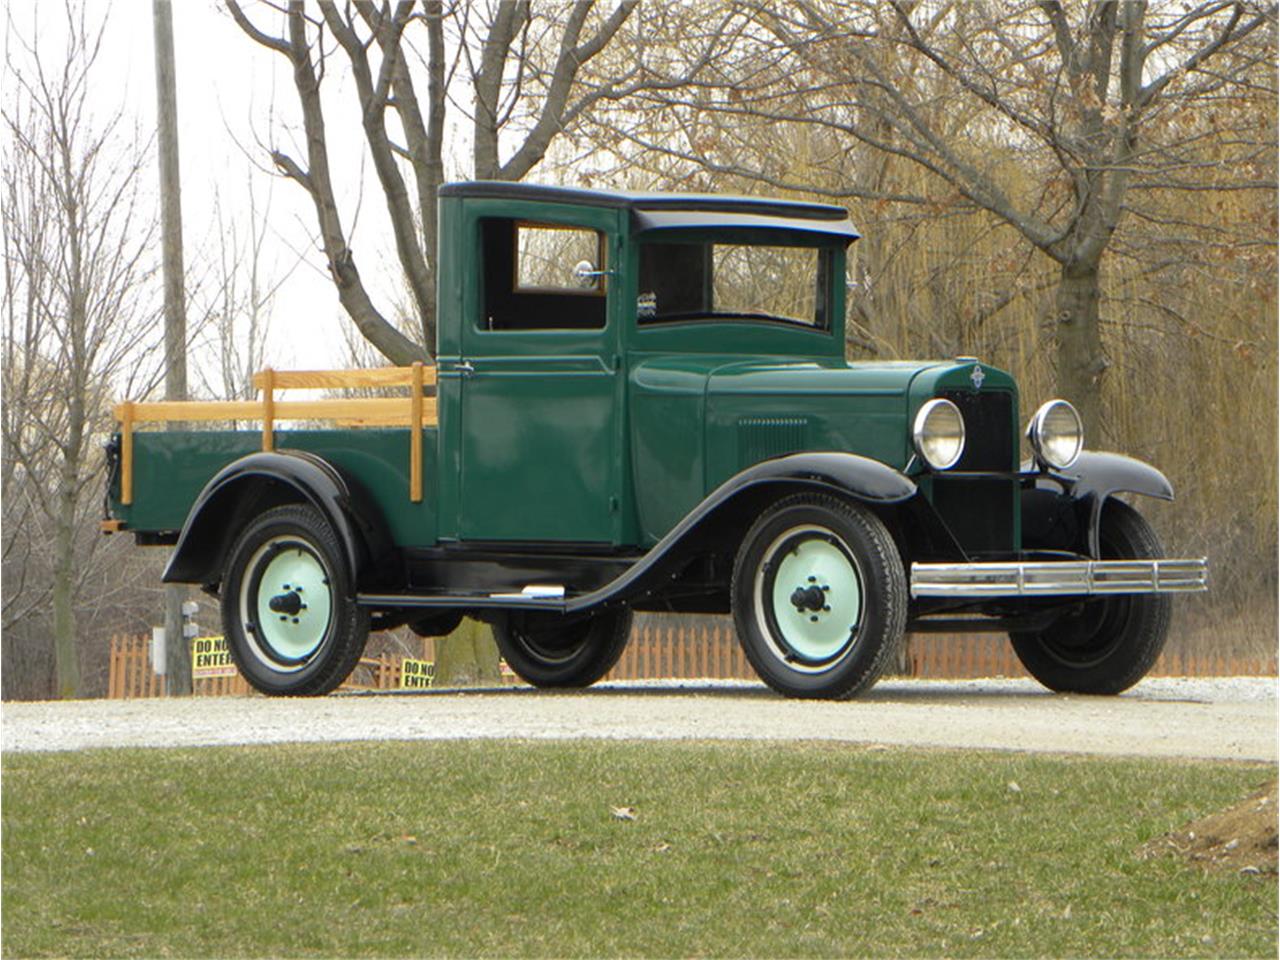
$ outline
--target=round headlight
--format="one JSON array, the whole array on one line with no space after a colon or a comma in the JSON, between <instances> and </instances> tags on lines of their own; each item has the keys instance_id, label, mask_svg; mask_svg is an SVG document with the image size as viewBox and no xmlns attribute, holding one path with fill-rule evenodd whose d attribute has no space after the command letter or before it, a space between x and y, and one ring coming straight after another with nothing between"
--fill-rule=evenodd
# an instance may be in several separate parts
<instances>
[{"instance_id":1,"label":"round headlight","mask_svg":"<svg viewBox=\"0 0 1280 960\"><path fill-rule=\"evenodd\" d=\"M965 441L965 429L963 417L954 403L943 398L935 398L928 401L921 407L915 419L913 433L915 449L930 467L939 470L945 470L955 465L963 453Z\"/></svg>"},{"instance_id":2,"label":"round headlight","mask_svg":"<svg viewBox=\"0 0 1280 960\"><path fill-rule=\"evenodd\" d=\"M1042 464L1059 469L1066 469L1075 463L1083 448L1083 428L1081 419L1073 405L1064 400L1057 399L1048 402L1041 406L1031 420L1026 433L1036 456Z\"/></svg>"}]
</instances>

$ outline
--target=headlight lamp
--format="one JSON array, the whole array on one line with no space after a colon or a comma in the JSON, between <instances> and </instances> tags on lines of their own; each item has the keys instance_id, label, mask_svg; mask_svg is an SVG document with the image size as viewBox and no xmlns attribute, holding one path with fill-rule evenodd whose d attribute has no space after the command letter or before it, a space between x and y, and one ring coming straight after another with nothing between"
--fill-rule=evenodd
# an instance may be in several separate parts
<instances>
[{"instance_id":1,"label":"headlight lamp","mask_svg":"<svg viewBox=\"0 0 1280 960\"><path fill-rule=\"evenodd\" d=\"M1031 419L1027 429L1027 436L1037 458L1043 465L1059 469L1066 469L1073 465L1083 449L1083 428L1081 419L1074 406L1065 400L1056 399L1043 404Z\"/></svg>"},{"instance_id":2,"label":"headlight lamp","mask_svg":"<svg viewBox=\"0 0 1280 960\"><path fill-rule=\"evenodd\" d=\"M962 458L965 442L965 427L963 417L955 404L943 398L935 398L926 402L919 410L914 421L913 438L915 449L924 461L935 470L944 470L954 466Z\"/></svg>"}]
</instances>

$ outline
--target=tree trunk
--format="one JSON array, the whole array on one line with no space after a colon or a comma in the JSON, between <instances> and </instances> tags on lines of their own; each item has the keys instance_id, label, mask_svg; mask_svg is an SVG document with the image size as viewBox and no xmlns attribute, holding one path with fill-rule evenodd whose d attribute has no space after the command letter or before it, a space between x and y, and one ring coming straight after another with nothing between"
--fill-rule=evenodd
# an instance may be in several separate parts
<instances>
[{"instance_id":1,"label":"tree trunk","mask_svg":"<svg viewBox=\"0 0 1280 960\"><path fill-rule=\"evenodd\" d=\"M1055 334L1057 370L1057 385L1059 396L1075 405L1082 418L1087 443L1101 438L1103 378L1109 365L1103 350L1099 316L1100 284L1100 264L1095 260L1087 263L1071 262L1063 265L1057 296L1056 327Z\"/></svg>"},{"instance_id":2,"label":"tree trunk","mask_svg":"<svg viewBox=\"0 0 1280 960\"><path fill-rule=\"evenodd\" d=\"M55 543L52 593L54 620L54 639L57 691L59 699L73 699L80 693L80 673L73 606L75 575L75 528L77 464L73 458L63 464L58 497L59 508L55 524ZM67 449L79 449L78 441L76 446Z\"/></svg>"},{"instance_id":3,"label":"tree trunk","mask_svg":"<svg viewBox=\"0 0 1280 960\"><path fill-rule=\"evenodd\" d=\"M165 331L165 399L172 401L187 400L187 349L180 191L180 176L176 105L176 81L170 0L153 0L160 179ZM168 696L188 695L192 692L189 647L182 633L181 607L187 595L187 587L170 583L165 589L164 621L166 630L166 668L165 691ZM168 430L183 429L184 423L170 423Z\"/></svg>"},{"instance_id":4,"label":"tree trunk","mask_svg":"<svg viewBox=\"0 0 1280 960\"><path fill-rule=\"evenodd\" d=\"M450 635L436 640L436 686L465 686L498 684L501 679L498 667L498 650L489 626L467 617Z\"/></svg>"}]
</instances>

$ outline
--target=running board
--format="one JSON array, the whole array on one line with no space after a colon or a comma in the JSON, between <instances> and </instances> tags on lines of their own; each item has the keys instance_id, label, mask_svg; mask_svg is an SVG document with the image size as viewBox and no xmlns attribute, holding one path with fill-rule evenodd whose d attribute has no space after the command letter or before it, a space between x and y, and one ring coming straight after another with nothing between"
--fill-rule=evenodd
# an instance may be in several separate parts
<instances>
[{"instance_id":1,"label":"running board","mask_svg":"<svg viewBox=\"0 0 1280 960\"><path fill-rule=\"evenodd\" d=\"M510 609L533 609L558 613L566 613L567 605L563 586L527 586L518 593L472 594L356 594L356 603L364 607L403 608L448 608L455 609L459 607Z\"/></svg>"},{"instance_id":2,"label":"running board","mask_svg":"<svg viewBox=\"0 0 1280 960\"><path fill-rule=\"evenodd\" d=\"M1134 594L1196 592L1207 590L1207 559L1190 559L947 563L912 563L910 589L911 597L983 598L992 597L1090 596L1102 594Z\"/></svg>"},{"instance_id":3,"label":"running board","mask_svg":"<svg viewBox=\"0 0 1280 960\"><path fill-rule=\"evenodd\" d=\"M449 608L536 609L562 613L566 612L566 599L562 596L549 596L514 593L492 594L468 594L357 594L356 601L359 606L394 609L422 608L426 609Z\"/></svg>"}]
</instances>

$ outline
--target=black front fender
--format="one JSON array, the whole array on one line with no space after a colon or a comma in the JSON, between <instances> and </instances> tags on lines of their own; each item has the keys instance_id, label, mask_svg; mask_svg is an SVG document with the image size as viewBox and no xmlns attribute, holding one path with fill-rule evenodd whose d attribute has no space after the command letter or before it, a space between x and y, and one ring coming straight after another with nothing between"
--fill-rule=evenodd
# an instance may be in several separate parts
<instances>
[{"instance_id":1,"label":"black front fender","mask_svg":"<svg viewBox=\"0 0 1280 960\"><path fill-rule=\"evenodd\" d=\"M818 452L786 455L754 464L724 482L690 513L690 517L706 512L745 489L769 483L788 483L824 487L873 503L897 503L909 499L917 492L916 484L901 472L879 461L855 454L835 452Z\"/></svg>"},{"instance_id":2,"label":"black front fender","mask_svg":"<svg viewBox=\"0 0 1280 960\"><path fill-rule=\"evenodd\" d=\"M1089 556L1099 558L1099 526L1103 507L1109 498L1120 493L1131 493L1169 501L1175 497L1172 485L1160 470L1144 462L1117 453L1085 451L1080 454L1075 464L1067 470L1046 472L1036 477L1034 489L1024 492L1024 530L1047 520L1046 511L1070 510L1078 524L1083 525Z\"/></svg>"},{"instance_id":3,"label":"black front fender","mask_svg":"<svg viewBox=\"0 0 1280 960\"><path fill-rule=\"evenodd\" d=\"M338 470L321 458L303 451L285 450L250 454L226 466L206 484L191 509L162 578L164 582L213 583L220 579L226 554L242 525L261 511L288 502L306 502L319 511L342 544L352 575L350 581L354 586L373 567L390 542L377 516L369 512L358 492Z\"/></svg>"},{"instance_id":4,"label":"black front fender","mask_svg":"<svg viewBox=\"0 0 1280 960\"><path fill-rule=\"evenodd\" d=\"M698 504L636 564L607 586L568 602L570 612L635 597L651 591L661 584L693 554L725 545L730 539L734 548L763 506L786 494L811 490L832 493L875 505L894 505L913 498L918 491L914 481L884 463L859 455L835 452L818 452L787 455L754 464L725 481Z\"/></svg>"}]
</instances>

